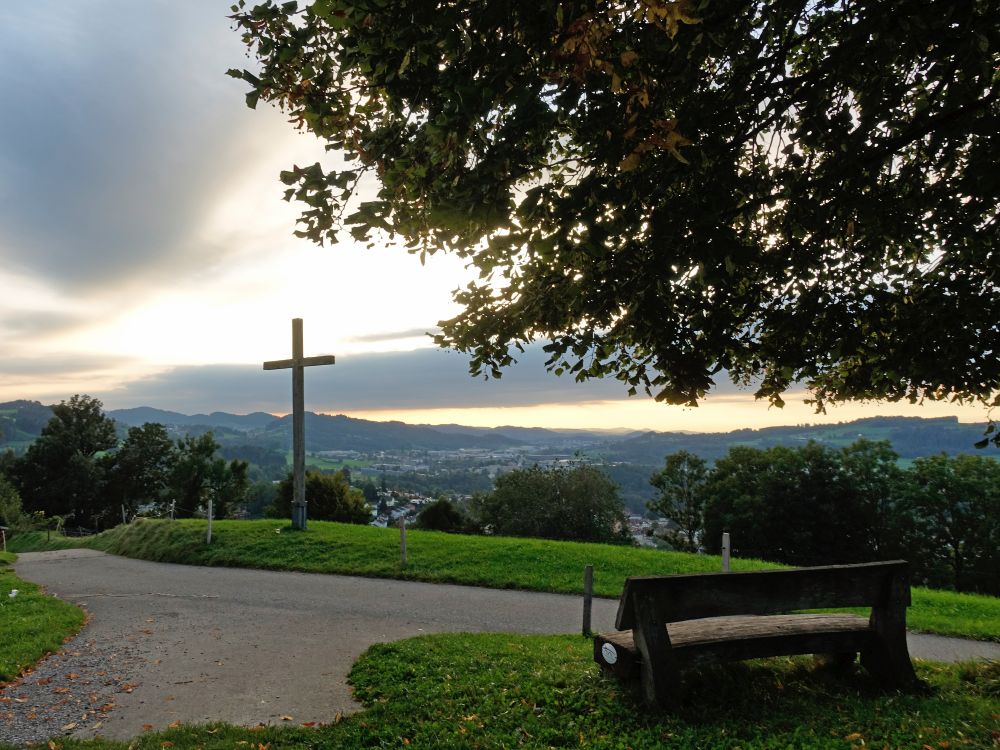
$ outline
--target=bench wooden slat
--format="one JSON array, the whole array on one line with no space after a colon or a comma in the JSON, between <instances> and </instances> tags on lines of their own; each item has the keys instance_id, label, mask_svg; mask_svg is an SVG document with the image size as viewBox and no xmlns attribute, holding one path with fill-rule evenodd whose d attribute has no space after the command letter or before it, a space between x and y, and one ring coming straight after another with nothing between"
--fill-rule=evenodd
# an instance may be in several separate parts
<instances>
[{"instance_id":1,"label":"bench wooden slat","mask_svg":"<svg viewBox=\"0 0 1000 750\"><path fill-rule=\"evenodd\" d=\"M668 622L745 614L764 615L809 609L883 605L893 591L893 579L907 576L908 565L905 561L713 574L694 574L627 578L615 623L618 630L629 630L635 628L635 600L648 598L654 602L657 620ZM902 606L909 606L909 589L907 585Z\"/></svg>"},{"instance_id":2,"label":"bench wooden slat","mask_svg":"<svg viewBox=\"0 0 1000 750\"><path fill-rule=\"evenodd\" d=\"M672 623L666 626L672 649L679 666L686 667L706 662L740 660L772 656L832 652L857 652L870 645L874 635L866 618L848 614L804 614L798 615L743 616L701 619ZM634 642L633 630L599 634L595 640L595 659L604 667L622 678L636 677L643 660ZM614 661L609 663L603 652L605 642L615 648Z\"/></svg>"}]
</instances>

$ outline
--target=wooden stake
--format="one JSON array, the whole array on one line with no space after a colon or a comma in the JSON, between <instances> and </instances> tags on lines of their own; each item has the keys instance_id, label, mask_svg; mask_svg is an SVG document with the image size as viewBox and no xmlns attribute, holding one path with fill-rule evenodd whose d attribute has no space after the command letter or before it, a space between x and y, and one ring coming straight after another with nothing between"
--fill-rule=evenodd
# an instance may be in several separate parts
<instances>
[{"instance_id":1,"label":"wooden stake","mask_svg":"<svg viewBox=\"0 0 1000 750\"><path fill-rule=\"evenodd\" d=\"M592 593L593 587L593 565L586 565L584 573L584 595L583 618L582 632L585 637L591 636Z\"/></svg>"},{"instance_id":2,"label":"wooden stake","mask_svg":"<svg viewBox=\"0 0 1000 750\"><path fill-rule=\"evenodd\" d=\"M212 540L212 529L213 507L213 502L210 496L208 500L207 511L208 511L207 516L208 521L207 534L207 543L210 544Z\"/></svg>"},{"instance_id":3,"label":"wooden stake","mask_svg":"<svg viewBox=\"0 0 1000 750\"><path fill-rule=\"evenodd\" d=\"M403 567L407 566L406 526L405 515L400 518L399 526L400 530L400 539L401 561Z\"/></svg>"},{"instance_id":4,"label":"wooden stake","mask_svg":"<svg viewBox=\"0 0 1000 750\"><path fill-rule=\"evenodd\" d=\"M722 537L722 572L730 572L730 556L731 552L730 547L730 534L727 532L723 532Z\"/></svg>"}]
</instances>

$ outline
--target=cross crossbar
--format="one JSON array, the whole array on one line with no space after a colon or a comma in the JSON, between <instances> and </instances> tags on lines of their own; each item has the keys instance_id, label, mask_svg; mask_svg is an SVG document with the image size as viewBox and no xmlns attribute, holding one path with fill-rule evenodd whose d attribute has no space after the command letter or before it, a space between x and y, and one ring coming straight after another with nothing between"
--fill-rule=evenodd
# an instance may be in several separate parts
<instances>
[{"instance_id":1,"label":"cross crossbar","mask_svg":"<svg viewBox=\"0 0 1000 750\"><path fill-rule=\"evenodd\" d=\"M296 359L289 359L263 362L263 370L289 369L296 367L316 366L323 365L335 365L335 355L323 355Z\"/></svg>"}]
</instances>

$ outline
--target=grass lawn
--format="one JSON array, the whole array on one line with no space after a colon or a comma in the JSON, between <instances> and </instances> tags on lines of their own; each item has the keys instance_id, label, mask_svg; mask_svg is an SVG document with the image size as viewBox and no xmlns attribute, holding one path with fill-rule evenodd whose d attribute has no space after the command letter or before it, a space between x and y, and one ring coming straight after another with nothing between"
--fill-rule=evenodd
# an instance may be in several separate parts
<instances>
[{"instance_id":1,"label":"grass lawn","mask_svg":"<svg viewBox=\"0 0 1000 750\"><path fill-rule=\"evenodd\" d=\"M77 632L84 623L85 615L78 607L42 593L36 585L19 579L10 566L15 560L14 554L0 552L0 683L12 681L26 668L33 664L48 653L59 650L66 638ZM9 595L14 589L18 592L13 598Z\"/></svg>"},{"instance_id":2,"label":"grass lawn","mask_svg":"<svg viewBox=\"0 0 1000 750\"><path fill-rule=\"evenodd\" d=\"M213 523L213 544L205 545L205 522L200 520L166 521L140 520L93 537L81 539L55 538L47 544L45 533L19 535L10 544L19 551L83 545L121 555L163 562L348 574L564 593L581 593L584 565L595 565L595 594L618 598L626 576L715 571L722 567L719 557L620 546L505 537L468 536L411 530L407 532L408 567L400 566L398 530L311 521L307 532L292 532L284 521L225 521ZM913 588L913 605L908 612L908 625L922 631L1000 641L1000 598L917 588ZM733 570L746 570L780 566L755 560L733 559Z\"/></svg>"},{"instance_id":3,"label":"grass lawn","mask_svg":"<svg viewBox=\"0 0 1000 750\"><path fill-rule=\"evenodd\" d=\"M372 647L355 665L350 679L366 710L315 728L297 725L293 717L279 726L244 728L222 725L183 726L160 733L147 733L127 743L58 738L48 746L54 750L233 750L292 750L375 747L448 748L580 747L609 748L774 748L821 749L994 747L998 739L997 699L1000 694L1000 665L918 665L918 673L930 689L919 695L880 692L862 670L841 673L815 668L809 659L778 659L712 668L691 674L686 706L673 715L647 711L630 691L598 673L588 640L572 636L515 636L490 634L428 636Z\"/></svg>"}]
</instances>

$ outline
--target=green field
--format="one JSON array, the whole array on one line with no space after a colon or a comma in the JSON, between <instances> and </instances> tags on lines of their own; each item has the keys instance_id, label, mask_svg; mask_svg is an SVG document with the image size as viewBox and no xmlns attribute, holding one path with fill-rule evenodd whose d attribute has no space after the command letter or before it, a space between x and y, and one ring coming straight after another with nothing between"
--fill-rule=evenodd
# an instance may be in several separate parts
<instances>
[{"instance_id":1,"label":"green field","mask_svg":"<svg viewBox=\"0 0 1000 750\"><path fill-rule=\"evenodd\" d=\"M78 546L87 546L125 556L164 562L333 573L564 593L580 593L584 566L591 564L595 568L594 590L598 596L619 597L626 576L718 571L722 564L718 557L622 546L504 537L470 536L411 530L407 533L408 565L404 568L399 561L399 530L312 521L307 532L292 532L283 520L214 522L212 545L206 545L204 520L162 521L141 519L88 539L55 538L47 543L45 533L22 534L11 541L16 551ZM917 588L913 588L913 605L908 611L908 623L912 629L1000 642L1000 598ZM755 560L734 559L733 570L749 570L780 566Z\"/></svg>"},{"instance_id":2,"label":"green field","mask_svg":"<svg viewBox=\"0 0 1000 750\"><path fill-rule=\"evenodd\" d=\"M330 459L318 456L307 454L305 460L307 467L315 468L322 471L337 470L346 467L351 469L367 467L372 462L354 459ZM291 467L293 458L291 449L286 452L286 461L288 466Z\"/></svg>"},{"instance_id":3,"label":"green field","mask_svg":"<svg viewBox=\"0 0 1000 750\"><path fill-rule=\"evenodd\" d=\"M35 585L18 578L10 566L16 557L12 554L0 552L0 683L15 679L23 670L33 664L48 653L58 650L66 638L77 632L84 622L85 616L82 610L70 604L46 595ZM15 590L17 594L11 598L10 593Z\"/></svg>"},{"instance_id":4,"label":"green field","mask_svg":"<svg viewBox=\"0 0 1000 750\"><path fill-rule=\"evenodd\" d=\"M917 665L918 675L927 682L927 691L912 695L880 691L861 669L840 673L815 667L809 659L776 659L705 669L688 674L689 698L675 714L648 711L628 689L598 673L587 638L568 636L459 635L428 636L371 647L354 666L349 679L366 709L348 717L330 716L330 724L304 728L292 716L278 726L244 728L227 725L189 725L139 736L129 742L56 738L55 750L240 750L332 750L336 748L545 748L549 747L723 749L857 750L888 747L909 750L994 747L998 735L997 696L1000 691L1000 665Z\"/></svg>"}]
</instances>

